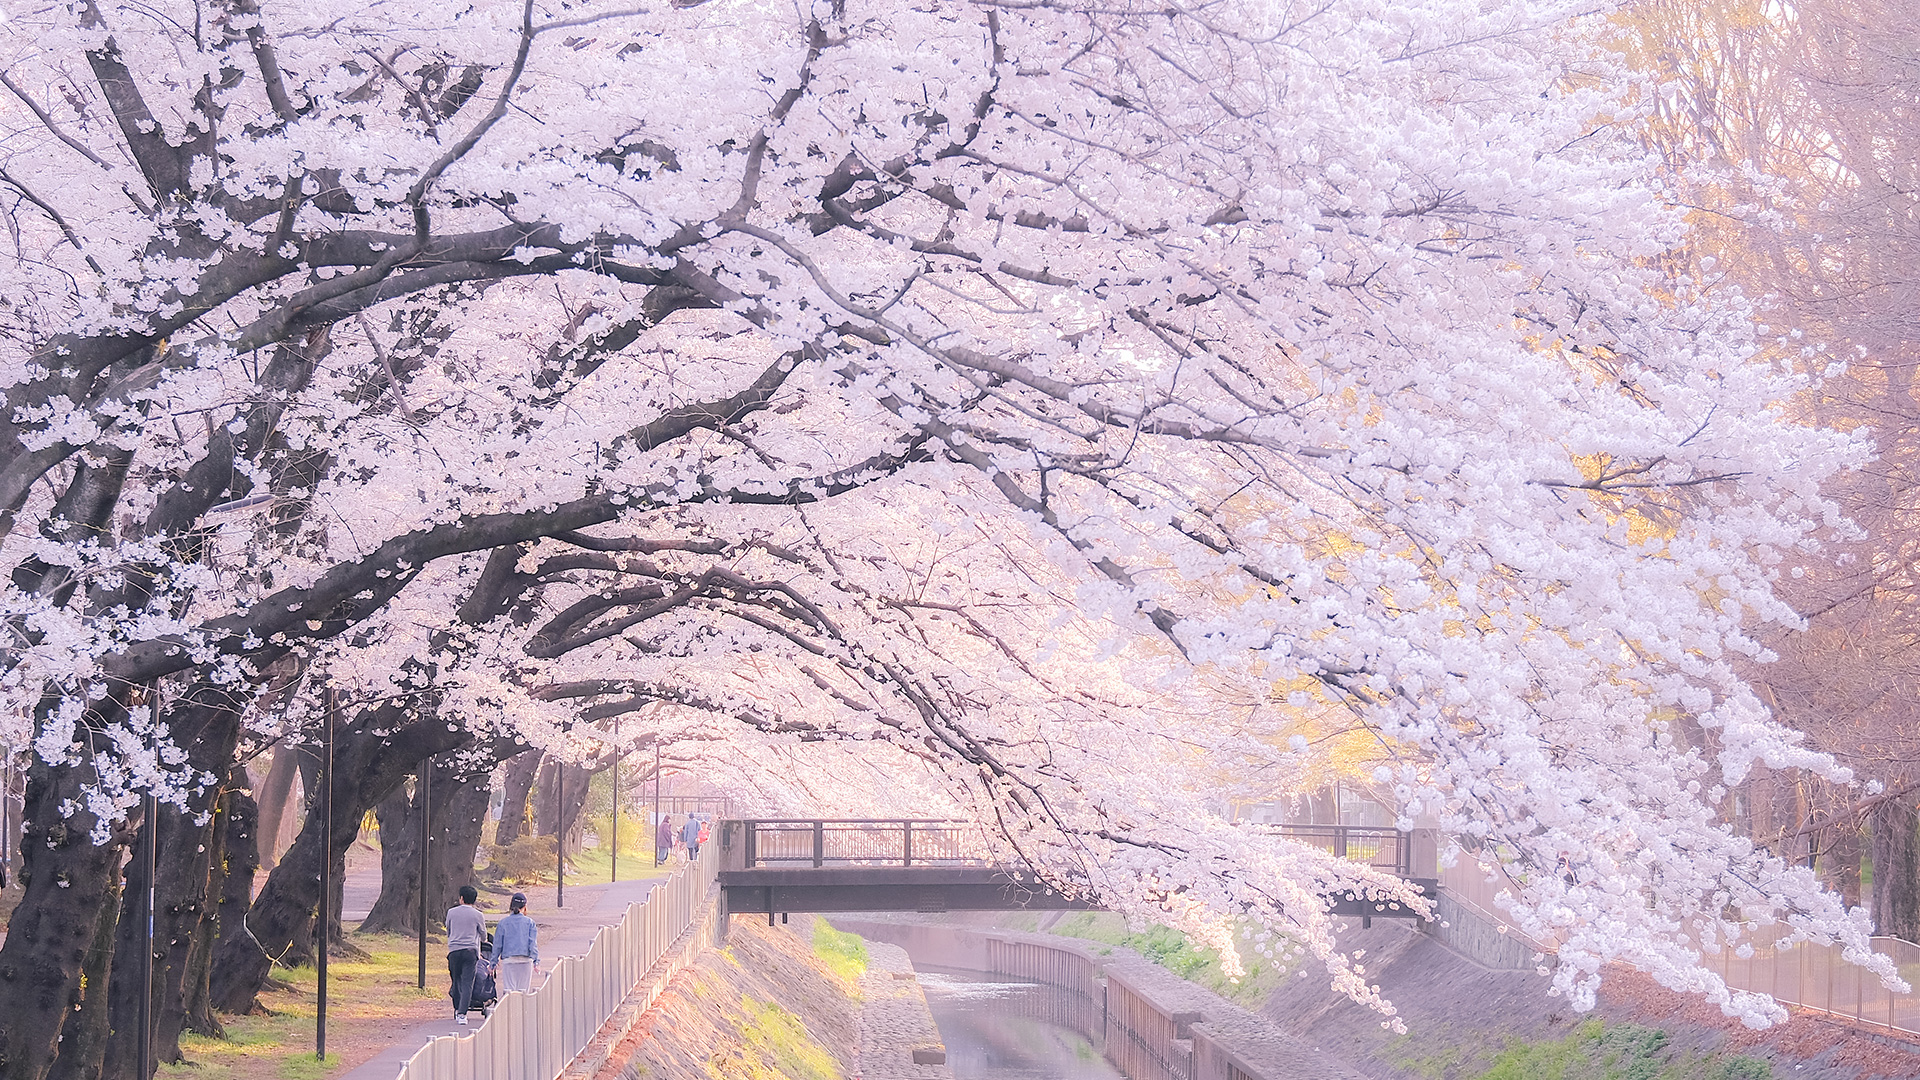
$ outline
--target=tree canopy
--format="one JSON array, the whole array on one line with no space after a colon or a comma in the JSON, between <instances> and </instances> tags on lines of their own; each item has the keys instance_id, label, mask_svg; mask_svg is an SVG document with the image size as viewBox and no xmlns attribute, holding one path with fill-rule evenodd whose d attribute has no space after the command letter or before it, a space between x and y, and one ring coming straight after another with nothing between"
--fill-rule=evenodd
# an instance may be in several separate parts
<instances>
[{"instance_id":1,"label":"tree canopy","mask_svg":"<svg viewBox=\"0 0 1920 1080\"><path fill-rule=\"evenodd\" d=\"M15 11L5 26L7 270L0 329L10 411L0 422L10 738L32 752L30 885L0 965L44 956L46 986L0 984L0 1055L43 1077L83 971L45 916L107 890L149 790L199 826L247 747L310 726L323 675L404 772L433 750L533 745L586 757L614 736L683 741L771 801L790 784L851 809L925 798L991 821L1010 855L1128 911L1171 918L1215 943L1251 917L1319 956L1340 989L1392 1011L1340 952L1323 893L1399 882L1225 820L1219 791L1304 785L1339 731L1360 731L1403 821L1437 824L1454 855L1506 866L1521 926L1559 947L1556 989L1590 1007L1602 965L1624 960L1758 1023L1781 1014L1767 998L1731 993L1700 960L1775 919L1872 967L1865 918L1719 820L1718 801L1757 764L1846 776L1771 717L1741 673L1766 628L1798 619L1773 589L1780 568L1841 523L1819 485L1862 456L1859 442L1785 414L1807 373L1763 349L1752 303L1673 270L1689 235L1630 73L1588 5L1544 2L1095 4L1074 2L544 3L97 4ZM866 764L804 775L835 754Z\"/></svg>"}]
</instances>

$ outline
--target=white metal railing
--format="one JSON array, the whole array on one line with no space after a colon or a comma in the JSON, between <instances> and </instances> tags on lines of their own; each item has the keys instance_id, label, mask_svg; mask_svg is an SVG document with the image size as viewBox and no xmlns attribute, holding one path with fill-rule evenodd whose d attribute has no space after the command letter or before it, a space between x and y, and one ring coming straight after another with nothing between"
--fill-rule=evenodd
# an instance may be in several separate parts
<instances>
[{"instance_id":1,"label":"white metal railing","mask_svg":"<svg viewBox=\"0 0 1920 1080\"><path fill-rule=\"evenodd\" d=\"M1818 1011L1866 1025L1920 1035L1920 997L1888 991L1875 976L1841 959L1839 947L1807 942L1781 948L1763 938L1752 941L1750 955L1742 957L1727 949L1703 957L1704 966L1720 974L1731 989L1768 994L1783 1004ZM1441 888L1484 915L1511 928L1494 897L1513 885L1500 873L1489 882L1489 873L1466 859L1442 872ZM1920 985L1920 946L1896 937L1873 936L1872 947L1895 961L1902 979ZM1543 952L1553 950L1511 931L1512 935Z\"/></svg>"},{"instance_id":2,"label":"white metal railing","mask_svg":"<svg viewBox=\"0 0 1920 1080\"><path fill-rule=\"evenodd\" d=\"M620 923L600 928L585 955L560 959L538 991L505 994L486 1021L469 1034L436 1036L402 1066L397 1080L556 1080L679 937L696 922L711 885L719 860L709 859L679 870L649 892L645 900L630 905Z\"/></svg>"}]
</instances>

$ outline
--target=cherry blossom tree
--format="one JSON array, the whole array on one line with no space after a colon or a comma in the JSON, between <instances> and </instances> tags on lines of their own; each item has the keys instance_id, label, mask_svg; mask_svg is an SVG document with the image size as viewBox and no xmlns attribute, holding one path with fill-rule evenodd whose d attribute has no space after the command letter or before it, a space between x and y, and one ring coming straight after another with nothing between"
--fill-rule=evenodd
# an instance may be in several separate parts
<instances>
[{"instance_id":1,"label":"cherry blossom tree","mask_svg":"<svg viewBox=\"0 0 1920 1080\"><path fill-rule=\"evenodd\" d=\"M898 798L861 769L811 779L783 771L828 752L918 765L924 796L991 822L1005 852L1058 882L1223 943L1237 918L1282 930L1347 993L1392 1011L1339 949L1323 897L1341 887L1411 898L1405 886L1328 855L1237 828L1208 808L1222 775L1284 786L1312 764L1302 717L1338 709L1379 742L1378 783L1519 884L1512 914L1561 953L1556 987L1587 1007L1604 963L1625 960L1759 1023L1780 1014L1765 998L1729 993L1700 958L1774 919L1892 977L1856 914L1716 820L1715 803L1757 763L1843 775L1768 716L1732 662L1761 652L1753 628L1793 618L1771 577L1833 517L1818 484L1856 456L1853 442L1782 418L1797 371L1758 357L1751 305L1668 273L1685 232L1597 22L1575 3L1085 5L1076 3L546 4L271 6L235 0L210 7L85 4L12 13L5 48L12 255L4 312L9 405L0 436L14 736L32 748L27 891L0 957L0 1030L6 1075L36 1079L97 1064L112 951L76 948L114 931L116 871L129 843L201 844L238 755L317 716L321 675L343 701L353 816L310 822L247 920L292 942L311 930L312 890L294 882L432 752L598 754L597 716L644 710L658 739L721 730L767 798L826 797L850 808ZM188 919L209 879L184 871L168 902ZM186 961L168 965L169 999L194 996Z\"/></svg>"},{"instance_id":2,"label":"cherry blossom tree","mask_svg":"<svg viewBox=\"0 0 1920 1080\"><path fill-rule=\"evenodd\" d=\"M1761 298L1774 352L1829 370L1827 378L1794 401L1795 412L1808 421L1859 430L1874 446L1872 463L1832 478L1825 489L1853 524L1795 565L1780 592L1807 620L1765 637L1780 659L1751 671L1779 715L1872 782L1873 791L1790 773L1756 777L1734 808L1757 842L1817 863L1837 888L1860 899L1862 854L1873 860L1871 911L1880 933L1920 937L1920 835L1915 829L1916 731L1909 706L1916 677L1906 657L1915 639L1913 494L1916 415L1911 383L1915 334L1908 271L1914 247L1915 35L1903 9L1873 0L1817 0L1781 8L1735 0L1705 6L1650 2L1631 8L1636 61L1658 79L1660 120L1649 128L1699 213L1688 269L1710 287L1738 286Z\"/></svg>"}]
</instances>

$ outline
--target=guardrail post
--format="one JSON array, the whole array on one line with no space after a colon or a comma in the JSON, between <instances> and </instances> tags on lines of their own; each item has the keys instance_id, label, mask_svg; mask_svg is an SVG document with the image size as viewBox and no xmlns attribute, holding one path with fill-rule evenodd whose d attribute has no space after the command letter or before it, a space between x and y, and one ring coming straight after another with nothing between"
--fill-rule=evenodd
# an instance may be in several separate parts
<instances>
[{"instance_id":1,"label":"guardrail post","mask_svg":"<svg viewBox=\"0 0 1920 1080\"><path fill-rule=\"evenodd\" d=\"M1333 853L1336 857L1343 858L1347 857L1348 851L1348 836L1346 826L1335 826L1334 847Z\"/></svg>"},{"instance_id":2,"label":"guardrail post","mask_svg":"<svg viewBox=\"0 0 1920 1080\"><path fill-rule=\"evenodd\" d=\"M757 858L757 822L752 820L742 822L745 834L744 847L744 860L746 868L752 868L756 866Z\"/></svg>"},{"instance_id":3,"label":"guardrail post","mask_svg":"<svg viewBox=\"0 0 1920 1080\"><path fill-rule=\"evenodd\" d=\"M816 868L822 866L824 861L824 820L815 820L813 824L813 864Z\"/></svg>"},{"instance_id":4,"label":"guardrail post","mask_svg":"<svg viewBox=\"0 0 1920 1080\"><path fill-rule=\"evenodd\" d=\"M912 866L912 820L903 821L903 866Z\"/></svg>"}]
</instances>

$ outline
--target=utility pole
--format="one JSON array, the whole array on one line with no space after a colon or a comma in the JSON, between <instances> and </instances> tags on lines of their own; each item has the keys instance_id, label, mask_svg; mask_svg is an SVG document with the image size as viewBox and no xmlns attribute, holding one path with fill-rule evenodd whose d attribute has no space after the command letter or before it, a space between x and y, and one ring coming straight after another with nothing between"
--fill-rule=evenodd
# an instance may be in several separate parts
<instances>
[{"instance_id":1,"label":"utility pole","mask_svg":"<svg viewBox=\"0 0 1920 1080\"><path fill-rule=\"evenodd\" d=\"M140 1034L138 1072L138 1080L149 1080L153 1075L152 1045L154 1033L154 1022L152 1006L154 963L153 950L155 931L158 824L157 817L157 799L150 789L145 799L146 841L144 856L146 882L145 913L145 946L140 967L142 992L139 1010ZM160 710L158 679L149 684L148 701L151 745L158 754L158 729Z\"/></svg>"},{"instance_id":2,"label":"utility pole","mask_svg":"<svg viewBox=\"0 0 1920 1080\"><path fill-rule=\"evenodd\" d=\"M619 739L619 722L616 717L614 724L615 755L612 766L612 793L613 797L610 860L610 882L618 882L617 864L618 858L619 819L621 796L621 790L619 780L619 769L621 750Z\"/></svg>"},{"instance_id":3,"label":"utility pole","mask_svg":"<svg viewBox=\"0 0 1920 1080\"><path fill-rule=\"evenodd\" d=\"M328 961L331 912L332 869L331 846L334 769L334 728L337 705L336 692L330 683L324 691L324 731L322 755L322 768L324 779L321 784L322 810L322 847L321 886L316 926L317 964L316 1060L325 1063L326 1025L328 996Z\"/></svg>"},{"instance_id":4,"label":"utility pole","mask_svg":"<svg viewBox=\"0 0 1920 1080\"><path fill-rule=\"evenodd\" d=\"M427 936L429 916L429 889L432 876L430 837L432 755L421 764L417 785L420 819L421 871L419 905L417 920L418 969L417 988L424 990L427 966Z\"/></svg>"}]
</instances>

